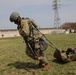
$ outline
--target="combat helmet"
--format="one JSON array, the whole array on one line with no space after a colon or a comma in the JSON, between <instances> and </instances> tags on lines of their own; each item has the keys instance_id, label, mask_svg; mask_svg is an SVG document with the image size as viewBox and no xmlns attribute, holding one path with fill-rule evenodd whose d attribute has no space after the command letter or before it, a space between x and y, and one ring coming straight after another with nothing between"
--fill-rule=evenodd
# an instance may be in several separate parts
<instances>
[{"instance_id":1,"label":"combat helmet","mask_svg":"<svg viewBox=\"0 0 76 75\"><path fill-rule=\"evenodd\" d=\"M19 16L20 16L19 13L15 12L13 12L10 16L10 18L9 18L11 22L12 22L16 21Z\"/></svg>"}]
</instances>

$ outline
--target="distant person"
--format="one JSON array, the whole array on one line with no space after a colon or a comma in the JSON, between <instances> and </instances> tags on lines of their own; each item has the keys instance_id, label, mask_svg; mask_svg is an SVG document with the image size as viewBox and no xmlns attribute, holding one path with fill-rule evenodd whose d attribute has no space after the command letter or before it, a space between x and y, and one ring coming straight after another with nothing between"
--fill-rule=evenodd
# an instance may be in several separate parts
<instances>
[{"instance_id":1,"label":"distant person","mask_svg":"<svg viewBox=\"0 0 76 75\"><path fill-rule=\"evenodd\" d=\"M26 54L32 58L32 59L37 60L38 60L38 63L39 67L43 67L45 69L50 67L46 58L43 53L43 51L47 49L48 45L44 39L43 38L42 34L37 30L37 26L34 21L35 20L32 20L28 18L21 18L19 14L20 13L14 12L10 15L10 21L15 23L16 25L17 23L17 28L19 32L19 33L23 38L26 44ZM44 41L45 46L41 43Z\"/></svg>"},{"instance_id":2,"label":"distant person","mask_svg":"<svg viewBox=\"0 0 76 75\"><path fill-rule=\"evenodd\" d=\"M4 34L2 34L2 39L4 36Z\"/></svg>"}]
</instances>

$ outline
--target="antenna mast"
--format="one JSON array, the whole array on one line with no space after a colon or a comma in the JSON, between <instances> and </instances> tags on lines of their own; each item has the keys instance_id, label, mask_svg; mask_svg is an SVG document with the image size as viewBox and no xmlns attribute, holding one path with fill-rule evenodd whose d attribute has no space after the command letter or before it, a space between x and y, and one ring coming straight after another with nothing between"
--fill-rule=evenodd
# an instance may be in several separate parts
<instances>
[{"instance_id":1,"label":"antenna mast","mask_svg":"<svg viewBox=\"0 0 76 75\"><path fill-rule=\"evenodd\" d=\"M58 8L59 10L60 6L59 2L61 1L58 0L53 0L53 4L54 14L54 26L57 30L59 28L60 24L60 20Z\"/></svg>"}]
</instances>

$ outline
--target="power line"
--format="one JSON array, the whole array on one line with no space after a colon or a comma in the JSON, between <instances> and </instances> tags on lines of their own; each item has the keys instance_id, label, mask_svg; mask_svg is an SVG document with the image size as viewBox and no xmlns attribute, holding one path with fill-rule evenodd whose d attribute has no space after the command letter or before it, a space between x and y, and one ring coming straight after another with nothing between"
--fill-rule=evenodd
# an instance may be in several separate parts
<instances>
[{"instance_id":1,"label":"power line","mask_svg":"<svg viewBox=\"0 0 76 75\"><path fill-rule=\"evenodd\" d=\"M57 30L59 28L60 24L60 19L59 14L60 2L59 0L53 0L53 4L54 14L54 26Z\"/></svg>"}]
</instances>

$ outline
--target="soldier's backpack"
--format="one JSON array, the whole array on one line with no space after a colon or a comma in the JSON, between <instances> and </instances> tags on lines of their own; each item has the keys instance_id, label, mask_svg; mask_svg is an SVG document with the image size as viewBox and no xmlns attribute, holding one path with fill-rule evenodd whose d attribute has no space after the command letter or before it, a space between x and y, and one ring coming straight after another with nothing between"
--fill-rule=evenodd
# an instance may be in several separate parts
<instances>
[{"instance_id":1,"label":"soldier's backpack","mask_svg":"<svg viewBox=\"0 0 76 75\"><path fill-rule=\"evenodd\" d=\"M47 49L48 45L48 40L47 42L46 38L42 37L43 38L39 38L40 49L43 51Z\"/></svg>"}]
</instances>

